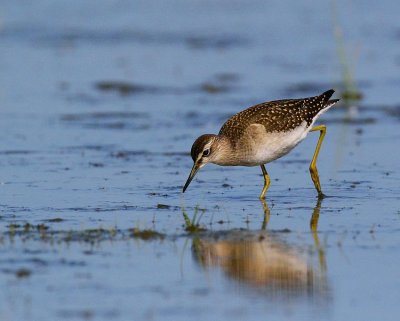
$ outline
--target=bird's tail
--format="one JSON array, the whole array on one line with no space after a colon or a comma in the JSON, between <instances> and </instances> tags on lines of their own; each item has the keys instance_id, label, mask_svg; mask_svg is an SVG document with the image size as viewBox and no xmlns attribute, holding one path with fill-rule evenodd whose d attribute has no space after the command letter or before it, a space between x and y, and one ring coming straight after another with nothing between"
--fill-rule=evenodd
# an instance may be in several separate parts
<instances>
[{"instance_id":1,"label":"bird's tail","mask_svg":"<svg viewBox=\"0 0 400 321\"><path fill-rule=\"evenodd\" d=\"M330 99L333 94L334 94L335 90L331 89L321 94L320 96L323 100L325 103L325 108L333 106L336 103L341 99Z\"/></svg>"}]
</instances>

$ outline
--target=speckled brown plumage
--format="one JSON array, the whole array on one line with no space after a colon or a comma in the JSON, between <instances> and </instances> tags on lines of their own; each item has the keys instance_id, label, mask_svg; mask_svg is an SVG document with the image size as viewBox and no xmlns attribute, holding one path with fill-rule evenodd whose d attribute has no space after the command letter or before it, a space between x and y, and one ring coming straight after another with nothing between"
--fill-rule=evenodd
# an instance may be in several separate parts
<instances>
[{"instance_id":1,"label":"speckled brown plumage","mask_svg":"<svg viewBox=\"0 0 400 321\"><path fill-rule=\"evenodd\" d=\"M223 166L260 166L264 177L264 186L259 198L264 199L271 180L265 168L265 164L284 156L304 140L309 132L319 131L320 135L310 166L311 177L319 196L323 195L316 164L320 148L326 132L326 125L320 125L313 127L314 123L322 113L326 111L336 103L337 99L329 100L335 90L329 90L318 96L302 99L280 100L262 103L249 108L231 117L222 127L218 135L210 134L203 135L197 138L192 146L191 153L194 164L187 180L182 190L184 192L199 170L207 164L211 163Z\"/></svg>"},{"instance_id":2,"label":"speckled brown plumage","mask_svg":"<svg viewBox=\"0 0 400 321\"><path fill-rule=\"evenodd\" d=\"M280 100L262 103L258 104L238 113L230 118L222 127L218 135L227 137L232 141L237 141L244 134L246 129L252 124L262 124L265 128L266 132L283 132L292 130L301 125L305 121L309 127L318 113L325 108L337 102L337 99L329 100L335 90L329 90L318 96L301 99Z\"/></svg>"}]
</instances>

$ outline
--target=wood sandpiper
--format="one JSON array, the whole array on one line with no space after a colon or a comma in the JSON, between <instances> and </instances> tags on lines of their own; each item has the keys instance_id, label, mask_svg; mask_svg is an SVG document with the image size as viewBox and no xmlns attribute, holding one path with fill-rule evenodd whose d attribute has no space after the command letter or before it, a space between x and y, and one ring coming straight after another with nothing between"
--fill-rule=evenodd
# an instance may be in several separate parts
<instances>
[{"instance_id":1,"label":"wood sandpiper","mask_svg":"<svg viewBox=\"0 0 400 321\"><path fill-rule=\"evenodd\" d=\"M222 127L218 135L206 134L199 137L195 140L191 150L191 156L194 162L191 172L183 188L184 193L198 170L208 163L212 163L223 166L260 166L264 179L264 185L259 199L264 199L270 184L270 178L265 168L266 164L287 154L305 138L309 132L320 131L319 139L309 168L312 180L319 196L323 196L316 164L321 145L326 133L326 125L313 126L316 120L339 100L330 98L335 91L331 89L318 96L300 99L291 99L266 102L247 108L228 119Z\"/></svg>"}]
</instances>

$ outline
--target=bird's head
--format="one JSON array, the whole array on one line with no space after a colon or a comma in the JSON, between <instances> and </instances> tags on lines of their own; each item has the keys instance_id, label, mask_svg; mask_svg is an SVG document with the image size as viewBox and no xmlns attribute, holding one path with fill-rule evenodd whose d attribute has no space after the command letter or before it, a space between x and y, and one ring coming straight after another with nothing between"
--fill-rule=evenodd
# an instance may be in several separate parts
<instances>
[{"instance_id":1,"label":"bird's head","mask_svg":"<svg viewBox=\"0 0 400 321\"><path fill-rule=\"evenodd\" d=\"M200 169L209 162L213 162L216 158L218 153L217 144L218 138L217 140L217 135L210 134L206 134L201 136L196 139L192 146L191 152L191 156L193 160L194 164L191 171L189 176L183 188L183 193L185 191L194 177L198 171Z\"/></svg>"}]
</instances>

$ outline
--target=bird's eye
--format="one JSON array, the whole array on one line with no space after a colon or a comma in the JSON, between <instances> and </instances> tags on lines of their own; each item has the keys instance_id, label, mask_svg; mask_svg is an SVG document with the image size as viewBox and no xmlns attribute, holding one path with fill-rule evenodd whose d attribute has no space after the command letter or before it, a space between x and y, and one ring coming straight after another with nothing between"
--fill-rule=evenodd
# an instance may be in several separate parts
<instances>
[{"instance_id":1,"label":"bird's eye","mask_svg":"<svg viewBox=\"0 0 400 321\"><path fill-rule=\"evenodd\" d=\"M203 156L205 157L209 156L210 152L210 149L205 149L203 152Z\"/></svg>"}]
</instances>

